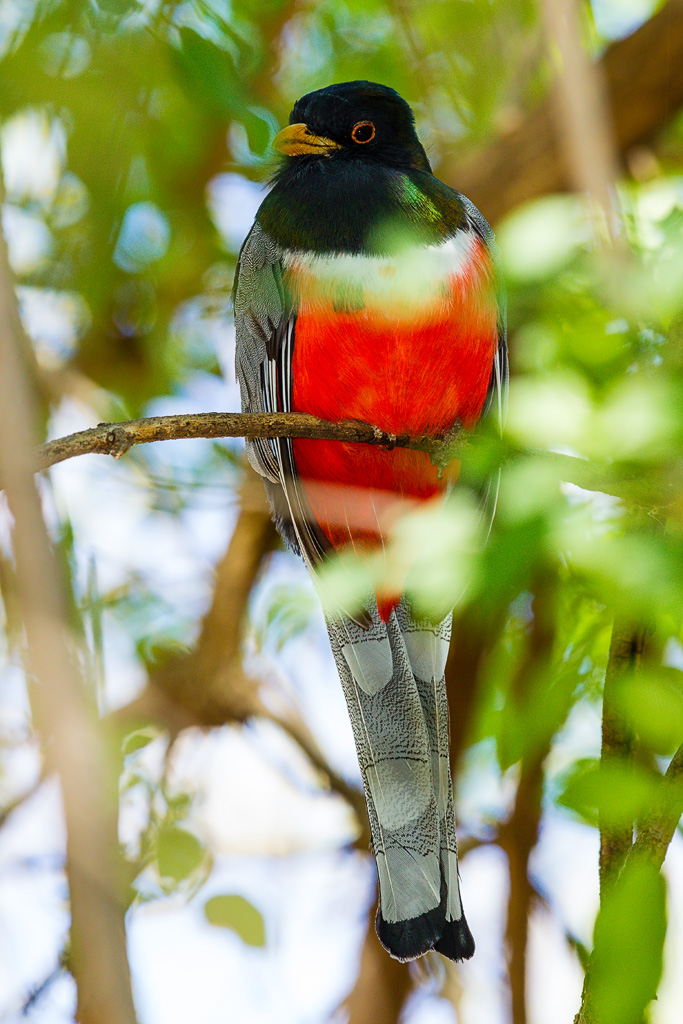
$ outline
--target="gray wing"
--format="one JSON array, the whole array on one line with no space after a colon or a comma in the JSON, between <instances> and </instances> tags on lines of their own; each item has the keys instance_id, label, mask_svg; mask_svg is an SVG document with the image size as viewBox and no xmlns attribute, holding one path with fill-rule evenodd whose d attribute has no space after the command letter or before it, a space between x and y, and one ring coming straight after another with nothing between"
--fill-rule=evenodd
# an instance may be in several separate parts
<instances>
[{"instance_id":1,"label":"gray wing","mask_svg":"<svg viewBox=\"0 0 683 1024\"><path fill-rule=\"evenodd\" d=\"M233 292L236 338L236 371L244 412L290 412L292 399L291 365L296 326L296 313L284 281L281 251L256 221L241 249ZM298 476L290 439L246 438L246 452L251 465L264 478L278 528L286 543L302 555L309 568L315 568L330 547L314 519Z\"/></svg>"},{"instance_id":2,"label":"gray wing","mask_svg":"<svg viewBox=\"0 0 683 1024\"><path fill-rule=\"evenodd\" d=\"M507 341L507 302L502 272L500 256L493 231L487 221L474 204L466 196L461 196L471 228L479 235L487 247L493 260L496 276L496 295L498 310L498 343L494 359L486 398L482 414L482 418L492 413L497 417L499 431L502 437L507 411L509 372ZM497 504L501 473L499 469L486 483L481 490L480 505L483 518L487 525L487 536L491 529Z\"/></svg>"},{"instance_id":3,"label":"gray wing","mask_svg":"<svg viewBox=\"0 0 683 1024\"><path fill-rule=\"evenodd\" d=\"M500 255L495 239L494 233L488 222L474 204L467 197L460 195L467 215L470 226L484 242L492 258L496 274L496 296L498 308L498 344L494 360L490 382L482 416L486 415L493 409L497 415L499 428L502 433L507 411L507 399L509 375L507 344L507 302L503 279Z\"/></svg>"}]
</instances>

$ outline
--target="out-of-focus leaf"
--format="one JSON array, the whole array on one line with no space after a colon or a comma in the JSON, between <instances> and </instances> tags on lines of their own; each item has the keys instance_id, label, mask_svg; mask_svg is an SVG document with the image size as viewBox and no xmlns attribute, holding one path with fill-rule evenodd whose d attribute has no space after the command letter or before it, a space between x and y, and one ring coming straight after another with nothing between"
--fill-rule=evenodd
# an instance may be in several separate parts
<instances>
[{"instance_id":1,"label":"out-of-focus leaf","mask_svg":"<svg viewBox=\"0 0 683 1024\"><path fill-rule=\"evenodd\" d=\"M285 585L272 588L267 595L265 605L256 624L256 641L261 646L266 640L270 640L279 652L289 640L302 633L310 624L313 616L318 608L317 595L308 588Z\"/></svg>"},{"instance_id":2,"label":"out-of-focus leaf","mask_svg":"<svg viewBox=\"0 0 683 1024\"><path fill-rule=\"evenodd\" d=\"M238 895L219 895L208 900L204 907L204 913L209 923L214 926L226 928L236 932L245 944L257 947L264 947L266 943L265 923L262 915L250 902Z\"/></svg>"},{"instance_id":3,"label":"out-of-focus leaf","mask_svg":"<svg viewBox=\"0 0 683 1024\"><path fill-rule=\"evenodd\" d=\"M198 870L202 863L205 855L205 850L198 838L191 833L175 825L164 824L159 831L157 839L157 863L160 876L179 882L184 880Z\"/></svg>"},{"instance_id":4,"label":"out-of-focus leaf","mask_svg":"<svg viewBox=\"0 0 683 1024\"><path fill-rule=\"evenodd\" d=\"M666 895L664 879L655 867L643 859L627 863L618 881L605 894L594 932L594 949L591 965L591 981L594 1019L602 1024L642 1024L644 1010L655 996L662 970L664 940L666 929Z\"/></svg>"},{"instance_id":5,"label":"out-of-focus leaf","mask_svg":"<svg viewBox=\"0 0 683 1024\"><path fill-rule=\"evenodd\" d=\"M642 741L657 754L672 754L683 741L683 676L680 671L673 669L660 669L641 672L620 684L617 697L626 719Z\"/></svg>"},{"instance_id":6,"label":"out-of-focus leaf","mask_svg":"<svg viewBox=\"0 0 683 1024\"><path fill-rule=\"evenodd\" d=\"M229 52L189 28L180 28L179 33L181 44L177 59L179 66L189 88L199 96L200 100L226 119L244 109L244 95L233 55Z\"/></svg>"},{"instance_id":7,"label":"out-of-focus leaf","mask_svg":"<svg viewBox=\"0 0 683 1024\"><path fill-rule=\"evenodd\" d=\"M576 255L580 246L590 237L587 212L575 197L553 196L536 201L518 210L502 224L498 231L498 239L506 271L511 276L523 281L544 279L553 275Z\"/></svg>"},{"instance_id":8,"label":"out-of-focus leaf","mask_svg":"<svg viewBox=\"0 0 683 1024\"><path fill-rule=\"evenodd\" d=\"M577 762L559 783L558 803L570 809L589 824L597 826L600 817L609 826L617 827L627 825L641 819L657 799L661 785L661 778L637 765L610 764L602 767L598 760L584 759Z\"/></svg>"},{"instance_id":9,"label":"out-of-focus leaf","mask_svg":"<svg viewBox=\"0 0 683 1024\"><path fill-rule=\"evenodd\" d=\"M133 753L143 748L156 739L159 735L159 731L152 726L140 729L128 734L124 740L122 749L124 756Z\"/></svg>"}]
</instances>

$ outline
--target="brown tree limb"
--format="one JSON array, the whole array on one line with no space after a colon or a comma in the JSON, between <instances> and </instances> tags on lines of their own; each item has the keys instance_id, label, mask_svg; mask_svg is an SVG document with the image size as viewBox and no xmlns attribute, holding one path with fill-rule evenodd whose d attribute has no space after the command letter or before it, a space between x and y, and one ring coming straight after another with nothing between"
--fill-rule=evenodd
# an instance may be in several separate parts
<instances>
[{"instance_id":1,"label":"brown tree limb","mask_svg":"<svg viewBox=\"0 0 683 1024\"><path fill-rule=\"evenodd\" d=\"M510 884L506 932L512 1016L512 1024L527 1024L526 973L529 918L535 892L529 877L529 859L537 842L542 811L543 764L551 746L554 727L523 752L514 807L510 818L499 830L499 844L508 856ZM545 671L552 655L555 634L551 587L548 579L540 578L534 592L532 629L525 655L519 661L511 686L511 697L530 707L530 693L540 673Z\"/></svg>"},{"instance_id":2,"label":"brown tree limb","mask_svg":"<svg viewBox=\"0 0 683 1024\"><path fill-rule=\"evenodd\" d=\"M118 808L116 783L94 707L89 706L75 653L75 642L69 625L64 585L50 543L33 477L38 411L27 365L22 353L22 333L4 239L0 237L0 474L14 522L12 540L15 558L18 604L25 628L29 693L35 723L45 742L44 749L48 766L59 773L67 834L66 866L71 908L71 968L77 987L77 1018L80 1024L133 1024L135 1018L125 941L124 913L118 885Z\"/></svg>"},{"instance_id":3,"label":"brown tree limb","mask_svg":"<svg viewBox=\"0 0 683 1024\"><path fill-rule=\"evenodd\" d=\"M525 1024L527 1019L526 974L529 918L535 893L529 878L529 859L538 839L542 809L541 804L543 784L543 761L548 752L549 744L543 751L522 759L520 774L513 812L509 820L501 829L500 844L507 854L510 882L506 928L512 1020L513 1024Z\"/></svg>"},{"instance_id":4,"label":"brown tree limb","mask_svg":"<svg viewBox=\"0 0 683 1024\"><path fill-rule=\"evenodd\" d=\"M375 933L374 923L377 907L376 901L370 911L367 931L361 953L358 977L353 989L342 1005L349 1024L397 1024L404 1004L412 988L412 983L408 964L397 961L388 955L381 945Z\"/></svg>"},{"instance_id":5,"label":"brown tree limb","mask_svg":"<svg viewBox=\"0 0 683 1024\"><path fill-rule=\"evenodd\" d=\"M88 454L103 454L119 458L135 445L167 440L196 438L252 437L271 438L280 437L319 439L373 445L388 449L403 448L427 452L437 465L445 466L451 459L462 456L472 436L458 424L443 436L424 434L391 434L374 425L357 421L329 422L304 413L261 413L207 412L195 414L179 414L112 423L107 423L44 443L38 449L33 468L38 472L68 459ZM540 459L559 480L573 483L583 488L613 495L651 512L666 512L674 509L679 499L680 485L678 468L654 480L643 479L642 469L586 459L540 449L500 449L500 462L521 457Z\"/></svg>"},{"instance_id":6,"label":"brown tree limb","mask_svg":"<svg viewBox=\"0 0 683 1024\"><path fill-rule=\"evenodd\" d=\"M683 0L669 0L662 8L631 35L609 46L598 63L605 87L617 155L623 161L631 147L651 141L683 104ZM547 194L569 190L572 184L571 172L562 144L557 115L558 94L551 92L539 106L522 117L516 126L469 159L453 156L440 165L439 175L468 195L493 223L520 204Z\"/></svg>"},{"instance_id":7,"label":"brown tree limb","mask_svg":"<svg viewBox=\"0 0 683 1024\"><path fill-rule=\"evenodd\" d=\"M609 119L601 63L593 65L583 45L580 16L581 8L579 0L543 0L542 8L550 56L557 55L557 83L554 95L557 106L565 161L576 189L590 197L596 236L604 242L615 244L620 236L615 184L617 176L617 161Z\"/></svg>"},{"instance_id":8,"label":"brown tree limb","mask_svg":"<svg viewBox=\"0 0 683 1024\"><path fill-rule=\"evenodd\" d=\"M36 469L46 469L67 459L86 454L104 454L119 458L134 445L166 440L194 438L255 437L310 438L376 445L388 448L399 447L438 453L463 440L464 431L458 426L442 438L427 434L414 435L389 433L376 426L358 421L329 422L306 413L254 413L209 412L194 414L168 415L115 423L102 423L96 427L47 442L40 447Z\"/></svg>"}]
</instances>

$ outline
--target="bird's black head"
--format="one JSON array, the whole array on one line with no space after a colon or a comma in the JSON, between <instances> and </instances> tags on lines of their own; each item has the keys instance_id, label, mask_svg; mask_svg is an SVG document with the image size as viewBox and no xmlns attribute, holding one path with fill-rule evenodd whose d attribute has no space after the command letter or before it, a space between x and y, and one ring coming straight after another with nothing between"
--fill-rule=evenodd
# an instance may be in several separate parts
<instances>
[{"instance_id":1,"label":"bird's black head","mask_svg":"<svg viewBox=\"0 0 683 1024\"><path fill-rule=\"evenodd\" d=\"M358 159L430 172L430 167L425 152L416 135L413 114L407 103L392 88L365 81L356 81L333 85L307 94L296 103L290 116L290 124L277 135L273 146L286 156L294 159L315 157L338 160Z\"/></svg>"}]
</instances>

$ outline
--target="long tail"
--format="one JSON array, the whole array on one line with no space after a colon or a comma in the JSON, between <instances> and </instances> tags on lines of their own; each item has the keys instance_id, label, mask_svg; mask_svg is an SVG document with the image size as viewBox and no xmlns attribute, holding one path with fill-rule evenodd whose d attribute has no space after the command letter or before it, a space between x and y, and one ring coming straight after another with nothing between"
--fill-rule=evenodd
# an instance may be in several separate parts
<instances>
[{"instance_id":1,"label":"long tail","mask_svg":"<svg viewBox=\"0 0 683 1024\"><path fill-rule=\"evenodd\" d=\"M328 630L350 715L364 786L379 877L380 903L376 924L378 937L390 954L401 961L411 960L433 948L454 961L471 957L475 946L462 910L459 890L453 797L448 748L448 714L444 669L450 634L450 616L437 626L414 619L404 598L386 623L380 619L375 605L370 611L372 622L366 630L348 619L328 620Z\"/></svg>"}]
</instances>

